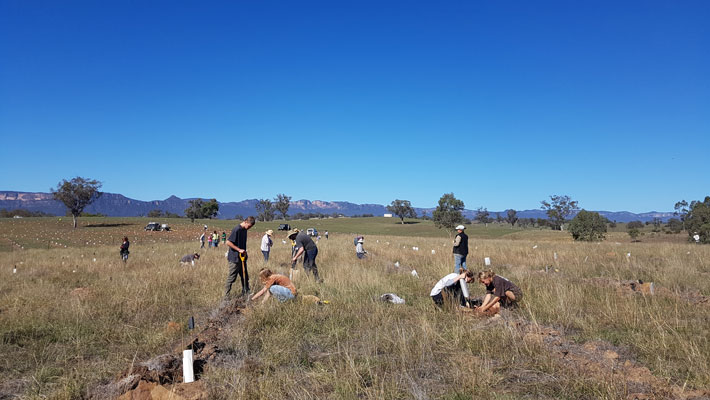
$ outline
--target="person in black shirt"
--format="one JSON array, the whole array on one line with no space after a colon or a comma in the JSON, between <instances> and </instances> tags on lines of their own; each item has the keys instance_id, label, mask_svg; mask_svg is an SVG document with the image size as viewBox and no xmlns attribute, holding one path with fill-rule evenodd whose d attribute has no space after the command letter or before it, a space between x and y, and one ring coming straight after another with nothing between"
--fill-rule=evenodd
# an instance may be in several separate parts
<instances>
[{"instance_id":1,"label":"person in black shirt","mask_svg":"<svg viewBox=\"0 0 710 400\"><path fill-rule=\"evenodd\" d=\"M246 294L250 291L249 286L249 281L247 267L246 263L248 256L246 249L247 241L247 231L256 224L254 216L250 216L233 229L226 243L229 248L227 259L228 257L229 273L226 282L224 296L228 297L231 291L232 284L236 281L237 276L241 276L242 290L242 295Z\"/></svg>"},{"instance_id":2,"label":"person in black shirt","mask_svg":"<svg viewBox=\"0 0 710 400\"><path fill-rule=\"evenodd\" d=\"M523 296L521 289L509 280L501 276L497 275L491 270L480 272L478 276L479 282L486 286L486 290L487 294L484 298L481 306L477 308L477 311L490 314L494 314L499 311L501 306L505 308L512 308L518 305Z\"/></svg>"},{"instance_id":3,"label":"person in black shirt","mask_svg":"<svg viewBox=\"0 0 710 400\"><path fill-rule=\"evenodd\" d=\"M128 257L130 243L127 237L124 237L123 241L120 247L120 254L123 261L126 261Z\"/></svg>"},{"instance_id":4,"label":"person in black shirt","mask_svg":"<svg viewBox=\"0 0 710 400\"><path fill-rule=\"evenodd\" d=\"M303 263L304 271L312 273L316 281L320 281L317 266L315 261L318 253L317 247L313 241L305 232L294 229L290 231L287 236L290 239L295 241L295 244L298 250L292 258L292 263L295 263L298 258L301 254L304 254Z\"/></svg>"},{"instance_id":5,"label":"person in black shirt","mask_svg":"<svg viewBox=\"0 0 710 400\"><path fill-rule=\"evenodd\" d=\"M454 273L460 273L460 270L467 271L466 259L468 254L468 236L464 232L465 227L463 225L459 225L456 227L457 233L458 232L454 240L453 252L455 259L455 266Z\"/></svg>"}]
</instances>

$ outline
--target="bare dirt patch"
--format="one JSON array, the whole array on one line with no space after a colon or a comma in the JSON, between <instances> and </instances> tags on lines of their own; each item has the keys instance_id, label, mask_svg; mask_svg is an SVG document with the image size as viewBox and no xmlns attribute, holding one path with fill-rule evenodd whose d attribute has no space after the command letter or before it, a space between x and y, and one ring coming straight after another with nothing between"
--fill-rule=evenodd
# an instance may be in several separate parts
<instances>
[{"instance_id":1,"label":"bare dirt patch","mask_svg":"<svg viewBox=\"0 0 710 400\"><path fill-rule=\"evenodd\" d=\"M199 379L209 365L219 365L224 361L221 357L221 345L225 337L226 328L237 322L243 313L245 306L241 299L225 302L214 312L214 316L208 320L207 326L198 334L193 337L185 347L180 343L176 343L172 352L154 357L146 361L135 363L122 372L117 378L110 382L99 386L91 390L88 397L92 399L153 400L161 399L186 400L200 400L208 398L207 390ZM191 383L183 383L182 368L182 349L192 349L194 353L194 361L193 365L196 381Z\"/></svg>"}]
</instances>

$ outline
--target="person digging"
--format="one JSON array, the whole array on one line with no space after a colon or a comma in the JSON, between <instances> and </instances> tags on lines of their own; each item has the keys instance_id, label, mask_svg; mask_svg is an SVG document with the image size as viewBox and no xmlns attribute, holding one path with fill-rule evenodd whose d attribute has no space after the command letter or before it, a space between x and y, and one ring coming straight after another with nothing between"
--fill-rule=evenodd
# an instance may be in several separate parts
<instances>
[{"instance_id":1,"label":"person digging","mask_svg":"<svg viewBox=\"0 0 710 400\"><path fill-rule=\"evenodd\" d=\"M501 307L506 308L512 308L517 307L523 296L521 289L509 280L501 276L497 275L491 270L487 270L478 273L478 281L486 287L486 293L481 306L475 309L476 312L486 315L493 315L498 313Z\"/></svg>"},{"instance_id":2,"label":"person digging","mask_svg":"<svg viewBox=\"0 0 710 400\"><path fill-rule=\"evenodd\" d=\"M433 301L439 308L443 307L444 301L443 293L446 293L448 298L453 302L459 302L461 307L468 307L468 300L464 294L464 290L467 294L468 292L467 288L462 287L461 280L463 279L466 284L472 281L476 275L471 271L465 271L461 273L450 273L438 281L432 290L430 294Z\"/></svg>"},{"instance_id":3,"label":"person digging","mask_svg":"<svg viewBox=\"0 0 710 400\"><path fill-rule=\"evenodd\" d=\"M316 258L318 254L318 248L311 238L305 232L294 229L288 232L287 237L295 242L296 248L297 246L298 250L291 260L294 265L296 261L302 254L304 255L303 264L304 271L312 273L317 282L322 282L320 280L316 263Z\"/></svg>"}]
</instances>

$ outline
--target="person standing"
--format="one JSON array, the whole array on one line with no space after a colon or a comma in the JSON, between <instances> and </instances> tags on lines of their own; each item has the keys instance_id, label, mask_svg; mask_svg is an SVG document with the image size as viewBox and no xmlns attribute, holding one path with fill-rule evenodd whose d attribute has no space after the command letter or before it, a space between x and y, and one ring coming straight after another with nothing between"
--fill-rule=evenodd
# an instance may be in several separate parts
<instances>
[{"instance_id":1,"label":"person standing","mask_svg":"<svg viewBox=\"0 0 710 400\"><path fill-rule=\"evenodd\" d=\"M216 231L214 231L212 237L213 244L215 248L217 248L219 244L219 236Z\"/></svg>"},{"instance_id":2,"label":"person standing","mask_svg":"<svg viewBox=\"0 0 710 400\"><path fill-rule=\"evenodd\" d=\"M242 290L242 295L249 293L249 282L246 262L248 258L246 247L247 243L247 234L249 229L255 225L255 220L253 216L249 216L236 227L232 231L226 243L229 248L227 257L228 261L229 271L225 286L224 296L228 297L231 291L232 285L236 280L237 276L241 276Z\"/></svg>"},{"instance_id":3,"label":"person standing","mask_svg":"<svg viewBox=\"0 0 710 400\"><path fill-rule=\"evenodd\" d=\"M364 239L362 237L358 239L356 247L356 255L358 259L362 259L365 258L366 252L363 247Z\"/></svg>"},{"instance_id":4,"label":"person standing","mask_svg":"<svg viewBox=\"0 0 710 400\"><path fill-rule=\"evenodd\" d=\"M324 234L324 235L327 241L329 234L327 230L326 230Z\"/></svg>"},{"instance_id":5,"label":"person standing","mask_svg":"<svg viewBox=\"0 0 710 400\"><path fill-rule=\"evenodd\" d=\"M208 233L207 232L208 242L208 248L211 248L212 246L212 235Z\"/></svg>"},{"instance_id":6,"label":"person standing","mask_svg":"<svg viewBox=\"0 0 710 400\"><path fill-rule=\"evenodd\" d=\"M457 233L458 232L454 240L453 252L455 260L455 266L454 273L458 274L461 270L465 271L467 270L466 259L469 251L468 248L468 236L464 232L465 228L463 225L459 225L456 227Z\"/></svg>"},{"instance_id":7,"label":"person standing","mask_svg":"<svg viewBox=\"0 0 710 400\"><path fill-rule=\"evenodd\" d=\"M199 239L201 243L201 244L200 248L204 248L205 242L205 233L203 232L200 237Z\"/></svg>"},{"instance_id":8,"label":"person standing","mask_svg":"<svg viewBox=\"0 0 710 400\"><path fill-rule=\"evenodd\" d=\"M269 258L270 250L273 245L273 242L271 237L273 233L273 230L269 229L270 230L267 230L262 238L261 243L261 250L264 257L264 262L268 262Z\"/></svg>"},{"instance_id":9,"label":"person standing","mask_svg":"<svg viewBox=\"0 0 710 400\"><path fill-rule=\"evenodd\" d=\"M222 243L225 244L226 244L227 237L226 232L223 231L222 236Z\"/></svg>"},{"instance_id":10,"label":"person standing","mask_svg":"<svg viewBox=\"0 0 710 400\"><path fill-rule=\"evenodd\" d=\"M304 255L303 262L303 267L305 272L311 272L316 280L316 281L320 281L316 262L318 251L317 247L311 238L303 231L299 232L294 230L288 232L288 238L295 240L296 246L300 248L292 258L292 263L295 263L299 256L302 254Z\"/></svg>"},{"instance_id":11,"label":"person standing","mask_svg":"<svg viewBox=\"0 0 710 400\"><path fill-rule=\"evenodd\" d=\"M124 262L128 259L129 249L130 243L127 237L124 237L122 243L120 247L120 253L121 257Z\"/></svg>"}]
</instances>

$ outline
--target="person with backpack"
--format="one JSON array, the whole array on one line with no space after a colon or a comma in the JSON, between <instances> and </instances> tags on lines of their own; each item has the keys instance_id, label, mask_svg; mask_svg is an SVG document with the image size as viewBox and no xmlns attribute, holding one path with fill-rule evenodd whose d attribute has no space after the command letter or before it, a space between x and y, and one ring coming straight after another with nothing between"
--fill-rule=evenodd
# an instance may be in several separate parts
<instances>
[{"instance_id":1,"label":"person with backpack","mask_svg":"<svg viewBox=\"0 0 710 400\"><path fill-rule=\"evenodd\" d=\"M366 253L367 253L364 249L363 245L364 241L364 237L360 237L357 241L356 248L356 255L358 259L363 259L366 257Z\"/></svg>"}]
</instances>

